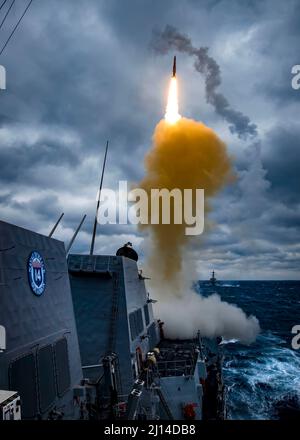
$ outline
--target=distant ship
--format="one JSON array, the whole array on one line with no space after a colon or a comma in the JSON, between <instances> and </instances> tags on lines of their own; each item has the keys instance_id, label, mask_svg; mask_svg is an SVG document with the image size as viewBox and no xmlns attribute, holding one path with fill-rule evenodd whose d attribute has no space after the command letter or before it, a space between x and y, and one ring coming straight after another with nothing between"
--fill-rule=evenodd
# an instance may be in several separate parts
<instances>
[{"instance_id":1,"label":"distant ship","mask_svg":"<svg viewBox=\"0 0 300 440\"><path fill-rule=\"evenodd\" d=\"M210 278L210 282L214 287L216 284L217 280L215 276L215 272L213 269L212 273L212 277Z\"/></svg>"}]
</instances>

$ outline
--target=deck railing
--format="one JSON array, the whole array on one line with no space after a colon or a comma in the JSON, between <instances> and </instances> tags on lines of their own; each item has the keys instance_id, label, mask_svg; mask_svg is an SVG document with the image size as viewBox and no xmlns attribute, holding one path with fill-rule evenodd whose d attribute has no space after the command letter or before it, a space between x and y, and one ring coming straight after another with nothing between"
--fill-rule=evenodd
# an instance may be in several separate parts
<instances>
[{"instance_id":1,"label":"deck railing","mask_svg":"<svg viewBox=\"0 0 300 440\"><path fill-rule=\"evenodd\" d=\"M157 366L159 374L163 376L176 376L183 375L187 376L195 374L194 373L195 366L195 362L192 358L188 360L160 360L157 362Z\"/></svg>"}]
</instances>

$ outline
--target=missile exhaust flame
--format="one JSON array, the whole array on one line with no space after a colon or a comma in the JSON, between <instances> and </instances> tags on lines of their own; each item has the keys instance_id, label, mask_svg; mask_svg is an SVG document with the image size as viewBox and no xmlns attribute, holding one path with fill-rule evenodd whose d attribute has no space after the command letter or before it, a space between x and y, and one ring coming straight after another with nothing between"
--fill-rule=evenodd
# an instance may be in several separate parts
<instances>
[{"instance_id":1,"label":"missile exhaust flame","mask_svg":"<svg viewBox=\"0 0 300 440\"><path fill-rule=\"evenodd\" d=\"M166 109L165 118L168 123L174 125L181 117L178 110L179 109L178 102L178 88L176 74L176 56L174 57L173 66L173 70L170 84L169 88L167 105Z\"/></svg>"},{"instance_id":2,"label":"missile exhaust flame","mask_svg":"<svg viewBox=\"0 0 300 440\"><path fill-rule=\"evenodd\" d=\"M175 124L181 117L181 116L178 111L178 100L177 83L177 79L176 77L172 77L171 79L168 96L168 100L166 109L165 118L167 122L171 124Z\"/></svg>"}]
</instances>

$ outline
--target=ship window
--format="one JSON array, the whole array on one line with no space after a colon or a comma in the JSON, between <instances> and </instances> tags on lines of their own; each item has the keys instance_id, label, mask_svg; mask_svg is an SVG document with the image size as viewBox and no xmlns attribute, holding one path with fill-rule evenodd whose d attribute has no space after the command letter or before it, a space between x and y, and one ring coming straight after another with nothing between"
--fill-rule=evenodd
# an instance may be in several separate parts
<instances>
[{"instance_id":1,"label":"ship window","mask_svg":"<svg viewBox=\"0 0 300 440\"><path fill-rule=\"evenodd\" d=\"M33 354L31 353L16 360L10 364L9 375L10 389L15 390L20 394L22 406L22 418L32 418L36 416L37 412L37 396L36 373L35 359Z\"/></svg>"},{"instance_id":2,"label":"ship window","mask_svg":"<svg viewBox=\"0 0 300 440\"><path fill-rule=\"evenodd\" d=\"M53 356L53 352L52 345L48 345L38 350L37 355L38 374L39 394L40 410L42 414L48 409L54 401L56 396L55 383L54 367Z\"/></svg>"},{"instance_id":3,"label":"ship window","mask_svg":"<svg viewBox=\"0 0 300 440\"><path fill-rule=\"evenodd\" d=\"M148 304L147 304L145 305L144 306L144 310L145 320L146 326L148 326L150 321L149 313Z\"/></svg>"},{"instance_id":4,"label":"ship window","mask_svg":"<svg viewBox=\"0 0 300 440\"><path fill-rule=\"evenodd\" d=\"M68 347L66 338L62 338L56 342L54 347L55 355L56 374L57 390L58 396L61 397L69 389L70 385L70 373L69 368Z\"/></svg>"}]
</instances>

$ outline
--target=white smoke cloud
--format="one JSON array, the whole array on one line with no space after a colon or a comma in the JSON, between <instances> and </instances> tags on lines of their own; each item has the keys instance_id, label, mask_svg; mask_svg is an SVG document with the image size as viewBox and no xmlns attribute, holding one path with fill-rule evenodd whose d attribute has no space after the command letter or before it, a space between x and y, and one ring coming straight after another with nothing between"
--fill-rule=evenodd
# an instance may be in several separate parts
<instances>
[{"instance_id":1,"label":"white smoke cloud","mask_svg":"<svg viewBox=\"0 0 300 440\"><path fill-rule=\"evenodd\" d=\"M157 272L153 272L149 266L145 268L145 273L151 277L151 280L147 282L147 286L151 294L151 298L158 300L154 305L154 309L155 317L162 320L165 324L164 329L165 336L172 339L177 338L182 339L195 337L199 330L202 337L212 337L221 336L227 340L232 339L238 340L242 343L247 344L254 342L260 331L260 327L258 319L254 316L247 316L243 310L236 305L221 300L219 295L215 294L205 297L191 288L191 280L197 280L196 262L191 252L186 249L182 254L183 266L182 271L170 281L162 284L162 280L157 276ZM148 237L145 241L145 248L149 251L152 244Z\"/></svg>"},{"instance_id":2,"label":"white smoke cloud","mask_svg":"<svg viewBox=\"0 0 300 440\"><path fill-rule=\"evenodd\" d=\"M208 297L204 297L190 290L186 295L180 298L174 297L169 297L168 300L161 298L155 307L156 314L165 324L164 329L166 338L192 338L196 336L199 329L201 336L210 337L222 336L226 339L237 339L246 344L252 343L256 338L260 330L259 322L256 317L252 316L247 317L245 313L235 305L222 301L219 295L215 294Z\"/></svg>"}]
</instances>

